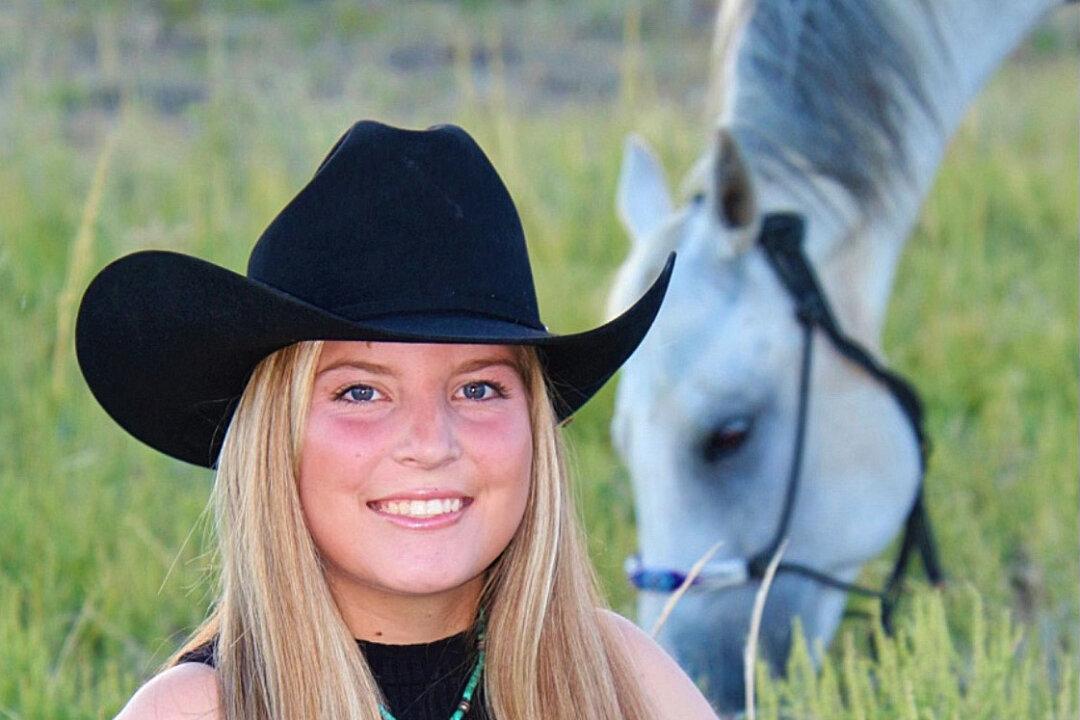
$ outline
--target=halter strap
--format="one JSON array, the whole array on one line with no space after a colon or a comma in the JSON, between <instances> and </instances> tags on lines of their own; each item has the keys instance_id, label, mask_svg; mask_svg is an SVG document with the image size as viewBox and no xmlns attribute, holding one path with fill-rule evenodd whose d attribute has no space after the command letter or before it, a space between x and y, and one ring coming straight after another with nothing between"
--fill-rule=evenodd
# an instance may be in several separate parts
<instances>
[{"instance_id":1,"label":"halter strap","mask_svg":"<svg viewBox=\"0 0 1080 720\"><path fill-rule=\"evenodd\" d=\"M866 348L846 334L839 328L827 299L803 250L804 220L794 213L773 213L764 217L759 241L770 264L793 299L796 315L802 325L821 329L840 353L860 366L888 388L905 413L917 440L920 453L920 472L924 474L930 449L924 426L924 411L918 393L906 379L880 364Z\"/></svg>"}]
</instances>

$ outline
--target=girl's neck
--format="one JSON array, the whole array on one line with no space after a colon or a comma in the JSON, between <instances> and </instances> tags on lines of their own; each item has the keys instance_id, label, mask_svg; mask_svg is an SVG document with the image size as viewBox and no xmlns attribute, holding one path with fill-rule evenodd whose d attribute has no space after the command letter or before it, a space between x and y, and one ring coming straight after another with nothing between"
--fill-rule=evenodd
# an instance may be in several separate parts
<instances>
[{"instance_id":1,"label":"girl's neck","mask_svg":"<svg viewBox=\"0 0 1080 720\"><path fill-rule=\"evenodd\" d=\"M483 579L482 575L454 589L431 595L403 595L365 586L359 586L330 579L331 592L346 624L354 638L384 644L399 645L427 643L462 632L470 627L475 620Z\"/></svg>"}]
</instances>

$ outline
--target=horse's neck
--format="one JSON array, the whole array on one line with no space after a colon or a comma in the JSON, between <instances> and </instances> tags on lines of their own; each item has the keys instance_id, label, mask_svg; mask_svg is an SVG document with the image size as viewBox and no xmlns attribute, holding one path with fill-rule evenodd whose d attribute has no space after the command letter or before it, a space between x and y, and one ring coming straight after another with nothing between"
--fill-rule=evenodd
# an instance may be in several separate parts
<instances>
[{"instance_id":1,"label":"horse's neck","mask_svg":"<svg viewBox=\"0 0 1080 720\"><path fill-rule=\"evenodd\" d=\"M971 104L989 78L1045 14L1058 3L1052 0L934 0L916 3L906 0L897 0L913 13L922 10L922 22L936 22L938 42L943 50L935 58L937 65L928 77L928 91L936 118L919 117L908 126L905 139L911 158L911 175L909 183L895 182L899 189L893 215L871 220L864 233L854 233L851 251L838 253L829 271L833 278L862 278L854 289L863 294L852 302L861 316L865 342L879 349L882 330L897 264L942 160L948 144Z\"/></svg>"},{"instance_id":2,"label":"horse's neck","mask_svg":"<svg viewBox=\"0 0 1080 720\"><path fill-rule=\"evenodd\" d=\"M815 246L813 236L808 249L837 308L839 319L850 327L849 332L873 348L878 348L896 265L952 135L984 83L1045 13L1059 2L1048 0L888 0L906 31L898 34L921 71L922 98L914 97L897 84L896 90L905 119L896 138L908 167L885 173L884 191L870 210L857 199L847 205L856 212L829 215L823 210L822 224L845 227L841 236L831 235L831 245ZM739 107L728 107L724 123L739 115ZM808 182L804 177L793 182Z\"/></svg>"},{"instance_id":3,"label":"horse's neck","mask_svg":"<svg viewBox=\"0 0 1080 720\"><path fill-rule=\"evenodd\" d=\"M954 122L959 120L968 104L984 83L1005 58L1023 39L1037 22L1053 8L1061 4L1060 0L949 0L945 2L929 2L925 4L937 19L941 34L950 50L955 68L956 91L952 94L959 103L952 109Z\"/></svg>"},{"instance_id":4,"label":"horse's neck","mask_svg":"<svg viewBox=\"0 0 1080 720\"><path fill-rule=\"evenodd\" d=\"M893 0L909 21L922 31L912 34L920 39L917 52L925 61L927 90L936 117L934 127L915 122L906 137L907 146L921 148L913 154L914 181L912 190L917 199L916 212L933 179L945 148L970 105L987 80L1030 31L1037 21L1060 2L1056 0L932 0L928 2L912 2L908 0Z\"/></svg>"}]
</instances>

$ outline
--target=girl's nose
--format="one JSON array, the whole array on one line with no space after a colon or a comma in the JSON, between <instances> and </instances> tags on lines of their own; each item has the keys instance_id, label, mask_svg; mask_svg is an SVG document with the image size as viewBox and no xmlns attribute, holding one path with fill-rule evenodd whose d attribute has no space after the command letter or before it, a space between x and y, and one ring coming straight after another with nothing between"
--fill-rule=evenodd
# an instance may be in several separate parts
<instances>
[{"instance_id":1,"label":"girl's nose","mask_svg":"<svg viewBox=\"0 0 1080 720\"><path fill-rule=\"evenodd\" d=\"M458 458L461 452L453 411L446 400L437 394L432 396L415 396L401 406L401 412L405 419L402 425L402 435L394 451L394 457L399 463L428 468L441 466Z\"/></svg>"}]
</instances>

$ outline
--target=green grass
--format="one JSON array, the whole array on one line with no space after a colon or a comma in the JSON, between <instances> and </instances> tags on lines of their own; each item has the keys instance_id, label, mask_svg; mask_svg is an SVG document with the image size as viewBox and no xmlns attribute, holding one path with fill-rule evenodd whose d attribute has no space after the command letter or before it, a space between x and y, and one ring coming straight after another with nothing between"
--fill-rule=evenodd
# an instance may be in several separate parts
<instances>
[{"instance_id":1,"label":"green grass","mask_svg":"<svg viewBox=\"0 0 1080 720\"><path fill-rule=\"evenodd\" d=\"M849 632L842 636L819 669L815 670L807 647L798 633L783 683L770 680L763 664L758 670L757 717L766 720L777 718L819 718L833 720L922 720L986 718L1075 718L1077 703L1076 657L1055 649L1050 656L1051 673L1043 649L1025 641L1026 633L1005 610L993 612L984 605L979 593L971 589L953 605L945 601L940 594L921 592L914 597L908 621L893 637L886 637L877 625L871 638L872 652L868 653ZM964 614L971 622L964 631L958 633L950 616Z\"/></svg>"},{"instance_id":2,"label":"green grass","mask_svg":"<svg viewBox=\"0 0 1080 720\"><path fill-rule=\"evenodd\" d=\"M160 15L140 15L121 3L83 7L17 2L0 13L0 420L0 718L109 718L207 610L209 545L198 519L208 497L210 474L166 459L123 434L93 401L75 366L69 331L72 304L97 268L140 247L172 247L240 270L258 233L302 184L342 128L363 115L419 127L449 119L468 127L488 150L518 202L530 244L544 319L557 333L598 325L606 288L628 245L611 209L624 134L634 129L655 144L675 179L700 152L705 135L699 92L707 71L707 30L694 26L689 2L669 19L652 3L642 3L641 47L623 48L623 13L615 4L379 4L357 10L347 2L295 7L281 3L159 3ZM900 606L897 638L884 639L856 620L844 624L818 675L796 651L788 680L760 680L761 717L1075 717L1078 709L1077 436L1077 153L1076 40L1052 23L996 77L960 129L902 261L885 335L889 357L925 394L935 448L926 489L951 584L940 594L921 587ZM627 472L617 465L607 436L613 393L610 383L568 428L591 550L612 604L631 613L633 596L620 575L621 558L635 546ZM572 93L554 67L593 63ZM885 575L890 557L867 567L868 582ZM428 45L444 48L450 61L424 59ZM159 27L164 50L147 40L145 27ZM116 148L105 161L101 153L114 132ZM634 80L619 77L634 62Z\"/></svg>"}]
</instances>

